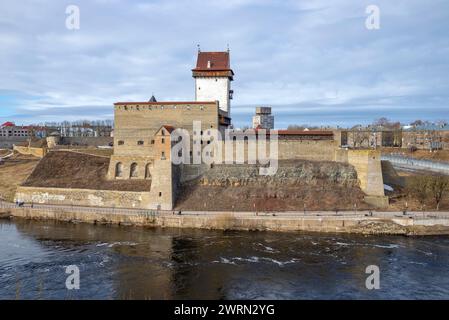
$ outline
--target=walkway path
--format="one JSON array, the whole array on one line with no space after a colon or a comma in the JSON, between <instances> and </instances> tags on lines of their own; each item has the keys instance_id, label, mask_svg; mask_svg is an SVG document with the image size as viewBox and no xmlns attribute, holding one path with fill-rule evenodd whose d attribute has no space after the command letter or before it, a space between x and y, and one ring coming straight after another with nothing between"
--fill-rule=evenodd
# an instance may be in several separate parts
<instances>
[{"instance_id":1,"label":"walkway path","mask_svg":"<svg viewBox=\"0 0 449 320\"><path fill-rule=\"evenodd\" d=\"M248 212L216 211L182 211L181 215L194 215L199 216L203 215L212 216L232 215L235 217L261 217L276 216L276 218L315 217L330 217L349 218L372 217L392 219L397 218L402 218L406 217L416 219L449 219L449 212L410 212L398 212L376 211L305 211L267 212ZM107 214L116 213L134 215L138 214L167 215L180 214L176 211L143 209L100 207L74 206L60 205L36 204L28 204L23 204L22 208L30 209L40 211L48 211L60 210L84 213L102 213ZM5 202L0 199L0 209L4 209L17 208L18 206L13 203Z\"/></svg>"}]
</instances>

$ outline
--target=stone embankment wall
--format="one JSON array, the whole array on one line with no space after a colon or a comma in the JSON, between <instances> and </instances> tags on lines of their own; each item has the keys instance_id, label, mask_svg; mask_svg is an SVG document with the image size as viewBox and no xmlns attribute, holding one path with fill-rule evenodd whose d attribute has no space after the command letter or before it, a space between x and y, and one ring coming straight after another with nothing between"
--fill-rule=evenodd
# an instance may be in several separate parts
<instances>
[{"instance_id":1,"label":"stone embankment wall","mask_svg":"<svg viewBox=\"0 0 449 320\"><path fill-rule=\"evenodd\" d=\"M226 213L215 215L191 215L155 214L151 211L138 213L122 213L118 210L114 213L101 213L76 211L57 209L39 211L35 209L25 208L0 209L4 216L10 214L14 217L30 219L55 219L61 221L129 225L157 227L214 229L221 230L247 230L290 232L300 231L315 232L378 234L403 235L434 235L449 234L449 219L425 220L417 220L406 218L394 218L390 219L367 217L322 217L316 216L300 217L247 216L230 213Z\"/></svg>"},{"instance_id":2,"label":"stone embankment wall","mask_svg":"<svg viewBox=\"0 0 449 320\"><path fill-rule=\"evenodd\" d=\"M15 197L15 201L22 201L26 203L61 205L74 205L83 206L129 208L143 208L150 207L151 203L151 196L150 192L135 192L119 191L99 190L79 189L24 187L22 186L18 188Z\"/></svg>"}]
</instances>

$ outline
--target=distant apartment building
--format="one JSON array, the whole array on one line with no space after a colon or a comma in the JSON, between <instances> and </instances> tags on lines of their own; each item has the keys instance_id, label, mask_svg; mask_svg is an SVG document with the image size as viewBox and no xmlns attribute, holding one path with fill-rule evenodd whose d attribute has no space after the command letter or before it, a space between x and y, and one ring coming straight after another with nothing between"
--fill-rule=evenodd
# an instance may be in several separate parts
<instances>
[{"instance_id":1,"label":"distant apartment building","mask_svg":"<svg viewBox=\"0 0 449 320\"><path fill-rule=\"evenodd\" d=\"M398 129L392 129L373 127L358 127L348 130L341 130L341 145L346 146L352 148L367 148L390 147L402 147L402 130Z\"/></svg>"},{"instance_id":2,"label":"distant apartment building","mask_svg":"<svg viewBox=\"0 0 449 320\"><path fill-rule=\"evenodd\" d=\"M253 128L268 129L266 130L273 129L274 129L274 117L271 113L271 107L257 107L255 116L253 116Z\"/></svg>"},{"instance_id":3,"label":"distant apartment building","mask_svg":"<svg viewBox=\"0 0 449 320\"><path fill-rule=\"evenodd\" d=\"M44 126L37 126L33 125L29 126L18 126L11 122L4 122L0 127L0 137L8 137L25 138L29 137L44 138L48 135L49 128Z\"/></svg>"},{"instance_id":4,"label":"distant apartment building","mask_svg":"<svg viewBox=\"0 0 449 320\"><path fill-rule=\"evenodd\" d=\"M28 137L32 135L31 131L29 127L21 126L17 126L12 122L4 122L0 127L0 137Z\"/></svg>"},{"instance_id":5,"label":"distant apartment building","mask_svg":"<svg viewBox=\"0 0 449 320\"><path fill-rule=\"evenodd\" d=\"M96 126L98 125L72 125L64 126L64 125L59 128L59 130L61 137L113 137L113 130L112 126L106 125Z\"/></svg>"},{"instance_id":6,"label":"distant apartment building","mask_svg":"<svg viewBox=\"0 0 449 320\"><path fill-rule=\"evenodd\" d=\"M445 149L449 149L449 124L442 125L428 124L429 125L413 126L408 126L404 128L403 137L403 147L414 147L418 149L436 150Z\"/></svg>"}]
</instances>

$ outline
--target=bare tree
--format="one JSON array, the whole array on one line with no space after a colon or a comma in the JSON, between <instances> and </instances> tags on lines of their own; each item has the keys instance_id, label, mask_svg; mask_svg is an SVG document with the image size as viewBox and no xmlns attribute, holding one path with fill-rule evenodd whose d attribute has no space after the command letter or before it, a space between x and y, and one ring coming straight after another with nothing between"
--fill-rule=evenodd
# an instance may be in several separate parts
<instances>
[{"instance_id":1,"label":"bare tree","mask_svg":"<svg viewBox=\"0 0 449 320\"><path fill-rule=\"evenodd\" d=\"M433 176L429 177L428 182L428 189L431 197L433 198L435 206L436 206L436 210L439 210L439 207L442 200L449 188L449 178L446 176L440 175L436 175L438 176Z\"/></svg>"},{"instance_id":2,"label":"bare tree","mask_svg":"<svg viewBox=\"0 0 449 320\"><path fill-rule=\"evenodd\" d=\"M416 200L420 205L422 211L426 201L429 197L429 192L428 188L429 184L429 176L412 176L407 179L406 188L406 192L409 197Z\"/></svg>"}]
</instances>

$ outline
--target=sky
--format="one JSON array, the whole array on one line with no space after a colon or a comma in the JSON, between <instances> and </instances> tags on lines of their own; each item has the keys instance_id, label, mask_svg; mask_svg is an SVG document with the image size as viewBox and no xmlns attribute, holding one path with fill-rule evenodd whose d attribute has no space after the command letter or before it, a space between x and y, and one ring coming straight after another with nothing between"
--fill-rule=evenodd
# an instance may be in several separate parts
<instances>
[{"instance_id":1,"label":"sky","mask_svg":"<svg viewBox=\"0 0 449 320\"><path fill-rule=\"evenodd\" d=\"M231 65L235 73L233 84L234 98L231 109L233 122L236 127L250 125L255 106L272 106L276 128L284 128L291 124L346 126L370 123L381 116L406 123L416 119L431 120L449 119L449 0L327 0L278 0L203 0L178 1L108 0L69 1L53 0L1 0L0 5L0 122L11 121L21 124L68 120L113 118L113 103L119 101L148 101L153 93L159 101L194 100L194 82L190 71L195 66L198 43L202 51L223 51L230 47ZM75 4L80 10L79 30L66 28L66 7ZM365 22L370 14L365 11L370 4L379 7L379 29L368 29Z\"/></svg>"}]
</instances>

